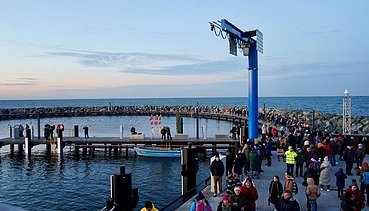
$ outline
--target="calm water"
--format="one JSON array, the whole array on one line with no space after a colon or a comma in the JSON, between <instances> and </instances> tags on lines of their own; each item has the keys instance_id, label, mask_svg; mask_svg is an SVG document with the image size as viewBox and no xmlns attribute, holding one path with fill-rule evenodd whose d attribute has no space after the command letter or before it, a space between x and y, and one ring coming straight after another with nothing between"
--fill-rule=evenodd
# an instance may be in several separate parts
<instances>
[{"instance_id":1,"label":"calm water","mask_svg":"<svg viewBox=\"0 0 369 211\"><path fill-rule=\"evenodd\" d=\"M0 148L0 202L11 204L31 210L100 210L105 204L105 200L110 196L110 188L109 179L110 175L116 173L121 165L126 165L128 171L132 171L133 187L139 187L140 200L136 210L143 206L144 201L152 199L159 208L164 206L180 195L180 159L159 159L132 157L127 159L122 157L114 158L105 157L103 152L97 153L94 157L76 158L67 146L64 150L65 154L61 160L55 153L51 158L45 157L44 149L40 146L34 147L31 162L22 155L10 155L8 146ZM74 106L106 106L110 103L114 105L191 105L226 106L242 106L247 105L247 98L198 98L184 99L119 99L75 100L28 100L0 101L0 108ZM65 135L69 135L74 125L79 125L81 135L83 125L88 124L90 129L90 136L119 136L119 124L125 128L125 136L129 136L126 131L133 126L148 137L155 136L149 125L149 117L142 116L118 117L104 117L82 117L41 119L41 125L50 124L64 123L66 128ZM260 98L259 106L264 105L269 108L283 108L303 110L312 110L342 114L342 97L276 97L274 98ZM206 126L206 132L200 129L200 137L206 134L210 137L214 137L214 134L228 134L231 124L214 120L200 120L200 127ZM369 116L369 97L352 97L353 114ZM37 135L37 121L33 119L23 120L0 121L0 138L8 137L8 126L18 124L28 124L35 127L35 135ZM196 119L184 118L184 132L194 137L196 133ZM201 181L209 176L207 161L201 161L197 181ZM163 125L171 127L173 135L175 130L175 117L163 117Z\"/></svg>"}]
</instances>

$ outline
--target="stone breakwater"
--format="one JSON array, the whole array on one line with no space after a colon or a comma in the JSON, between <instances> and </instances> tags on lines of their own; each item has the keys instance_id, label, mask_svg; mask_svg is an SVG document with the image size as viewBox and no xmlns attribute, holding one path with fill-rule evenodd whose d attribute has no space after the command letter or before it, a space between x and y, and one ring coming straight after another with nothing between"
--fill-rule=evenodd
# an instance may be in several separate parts
<instances>
[{"instance_id":1,"label":"stone breakwater","mask_svg":"<svg viewBox=\"0 0 369 211\"><path fill-rule=\"evenodd\" d=\"M274 109L268 109L270 108L264 110L259 108L259 112L265 120L270 119L268 120L274 119L274 120L278 117L286 119L286 124L288 125L300 123L309 124L310 126L314 123L315 128L321 131L327 130L330 133L336 133L338 134L342 132L343 119L342 115L338 115L333 113L315 112L309 111L294 110ZM369 117L365 116L355 116L351 118L352 132L354 134L360 134L369 135ZM314 121L312 120L314 115Z\"/></svg>"},{"instance_id":2,"label":"stone breakwater","mask_svg":"<svg viewBox=\"0 0 369 211\"><path fill-rule=\"evenodd\" d=\"M198 111L202 116L206 116L206 114L211 114L230 115L243 117L247 116L247 107L233 107L211 106L133 106L90 106L88 107L47 107L25 108L12 108L0 109L0 121L4 120L19 119L41 118L62 117L85 116L101 116L124 115L154 115L173 116L179 114L183 116L192 116ZM314 112L314 121L313 120L313 111L290 110L266 108L266 109L259 109L259 118L261 123L270 122L273 124L277 121L285 125L302 124L307 124L312 125L314 122L315 128L322 131L327 130L331 133L342 133L342 116L332 113ZM352 129L353 133L362 134L369 134L369 117L361 116L352 117Z\"/></svg>"}]
</instances>

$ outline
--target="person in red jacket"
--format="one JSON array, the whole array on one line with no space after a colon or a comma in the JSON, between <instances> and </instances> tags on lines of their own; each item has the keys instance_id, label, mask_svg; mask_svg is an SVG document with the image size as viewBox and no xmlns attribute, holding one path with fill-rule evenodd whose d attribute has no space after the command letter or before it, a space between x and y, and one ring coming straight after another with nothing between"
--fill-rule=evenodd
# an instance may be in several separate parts
<instances>
[{"instance_id":1,"label":"person in red jacket","mask_svg":"<svg viewBox=\"0 0 369 211\"><path fill-rule=\"evenodd\" d=\"M256 201L258 198L258 194L257 189L253 186L251 178L247 178L245 182L241 187L241 195L244 199L246 203L245 202L245 206L244 211L255 211L256 209Z\"/></svg>"}]
</instances>

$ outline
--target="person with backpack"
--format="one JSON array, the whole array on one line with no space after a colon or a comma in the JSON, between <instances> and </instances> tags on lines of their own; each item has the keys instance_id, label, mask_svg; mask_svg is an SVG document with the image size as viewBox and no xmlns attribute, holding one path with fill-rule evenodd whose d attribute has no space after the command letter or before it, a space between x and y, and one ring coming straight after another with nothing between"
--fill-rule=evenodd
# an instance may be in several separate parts
<instances>
[{"instance_id":1,"label":"person with backpack","mask_svg":"<svg viewBox=\"0 0 369 211\"><path fill-rule=\"evenodd\" d=\"M206 198L205 198L204 194L200 191L191 204L190 209L190 211L194 211L201 210L201 209L210 211L212 210L210 204Z\"/></svg>"},{"instance_id":2,"label":"person with backpack","mask_svg":"<svg viewBox=\"0 0 369 211\"><path fill-rule=\"evenodd\" d=\"M284 187L284 191L288 190L291 191L292 194L298 194L298 188L297 183L296 183L294 178L291 173L292 172L285 172L285 178Z\"/></svg>"},{"instance_id":3,"label":"person with backpack","mask_svg":"<svg viewBox=\"0 0 369 211\"><path fill-rule=\"evenodd\" d=\"M317 198L319 198L321 194L321 193L318 186L314 184L314 180L311 178L307 178L307 185L308 183L305 193L308 199L308 200L309 205L310 203L311 211L316 211L317 209Z\"/></svg>"}]
</instances>

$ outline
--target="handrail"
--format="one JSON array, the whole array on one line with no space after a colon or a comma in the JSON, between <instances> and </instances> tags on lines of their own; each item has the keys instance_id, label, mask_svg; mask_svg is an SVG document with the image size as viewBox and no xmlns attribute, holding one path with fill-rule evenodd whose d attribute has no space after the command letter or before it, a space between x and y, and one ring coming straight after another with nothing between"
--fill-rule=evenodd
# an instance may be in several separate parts
<instances>
[{"instance_id":1,"label":"handrail","mask_svg":"<svg viewBox=\"0 0 369 211\"><path fill-rule=\"evenodd\" d=\"M197 193L201 191L209 185L208 182L210 181L211 177L209 176L208 178L201 182L193 188L184 194L178 197L170 203L160 210L161 211L169 211L176 210L190 199L196 195Z\"/></svg>"}]
</instances>

